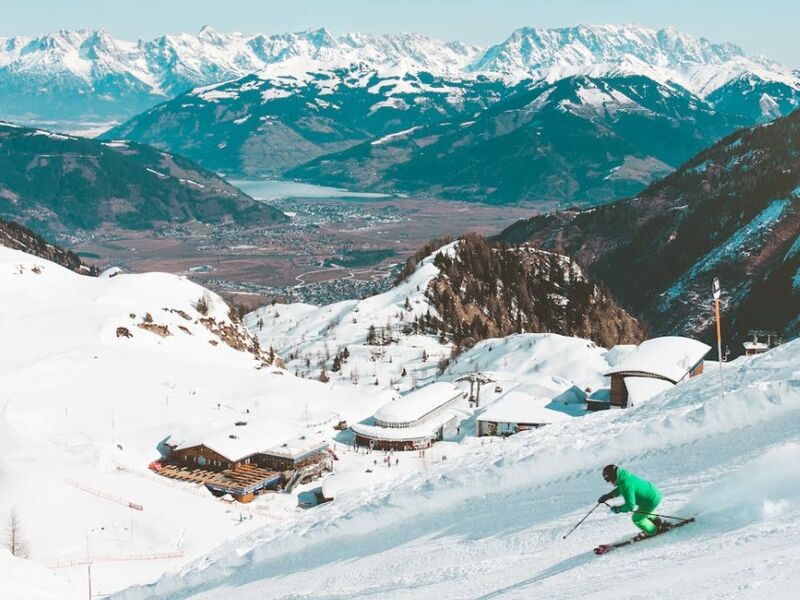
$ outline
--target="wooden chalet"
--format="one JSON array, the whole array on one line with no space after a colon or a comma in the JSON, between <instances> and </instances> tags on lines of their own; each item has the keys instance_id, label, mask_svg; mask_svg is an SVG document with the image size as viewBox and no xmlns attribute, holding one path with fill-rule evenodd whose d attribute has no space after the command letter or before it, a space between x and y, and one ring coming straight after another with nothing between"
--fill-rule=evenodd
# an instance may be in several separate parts
<instances>
[{"instance_id":1,"label":"wooden chalet","mask_svg":"<svg viewBox=\"0 0 800 600\"><path fill-rule=\"evenodd\" d=\"M240 421L233 427L208 436L207 441L183 443L179 441L164 442L165 456L150 467L163 476L184 481L203 484L213 495L220 496L228 494L240 502L250 502L261 492L294 486L302 480L321 474L325 467L330 468L330 460L327 443L302 437L294 438L275 445L269 445L270 433L256 423L251 425Z\"/></svg>"},{"instance_id":2,"label":"wooden chalet","mask_svg":"<svg viewBox=\"0 0 800 600\"><path fill-rule=\"evenodd\" d=\"M605 375L611 378L609 404L596 401L586 404L590 410L614 407L625 408L641 403L686 379L699 375L703 372L704 358L711 347L694 339L675 336L668 336L647 340L641 344L616 367Z\"/></svg>"}]
</instances>

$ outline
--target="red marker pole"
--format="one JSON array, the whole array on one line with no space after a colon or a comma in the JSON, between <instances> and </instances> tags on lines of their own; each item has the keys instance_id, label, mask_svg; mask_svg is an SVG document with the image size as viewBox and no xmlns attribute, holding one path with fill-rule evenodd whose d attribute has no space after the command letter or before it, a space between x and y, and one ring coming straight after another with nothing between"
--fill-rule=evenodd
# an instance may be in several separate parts
<instances>
[{"instance_id":1,"label":"red marker pole","mask_svg":"<svg viewBox=\"0 0 800 600\"><path fill-rule=\"evenodd\" d=\"M721 287L718 278L714 278L712 288L715 305L715 312L717 336L718 354L720 373L720 389L721 399L724 399L724 386L722 360L721 322L720 319L720 309Z\"/></svg>"}]
</instances>

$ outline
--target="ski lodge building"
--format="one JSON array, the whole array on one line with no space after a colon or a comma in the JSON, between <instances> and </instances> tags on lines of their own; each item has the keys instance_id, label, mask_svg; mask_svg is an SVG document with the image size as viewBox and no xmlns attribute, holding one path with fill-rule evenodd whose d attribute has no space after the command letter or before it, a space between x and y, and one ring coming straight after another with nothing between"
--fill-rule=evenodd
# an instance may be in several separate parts
<instances>
[{"instance_id":1,"label":"ski lodge building","mask_svg":"<svg viewBox=\"0 0 800 600\"><path fill-rule=\"evenodd\" d=\"M650 339L642 343L616 367L605 375L611 378L610 395L607 400L599 398L588 398L587 403L588 410L600 410L613 407L625 408L639 404L670 388L682 381L703 373L704 358L711 348L706 344L689 338L673 336Z\"/></svg>"},{"instance_id":2,"label":"ski lodge building","mask_svg":"<svg viewBox=\"0 0 800 600\"><path fill-rule=\"evenodd\" d=\"M240 420L235 425L198 440L185 442L169 438L162 445L163 458L151 464L151 469L164 476L184 481L203 484L215 496L229 495L240 502L251 502L258 494L268 490L275 490L280 486L289 491L298 483L319 476L326 469L330 470L330 456L327 442L298 437L275 444L275 429L271 422L249 423Z\"/></svg>"},{"instance_id":3,"label":"ski lodge building","mask_svg":"<svg viewBox=\"0 0 800 600\"><path fill-rule=\"evenodd\" d=\"M424 387L385 405L376 411L374 417L366 422L351 425L357 444L379 450L413 450L431 447L432 443L453 435L456 431L459 415L452 409L460 402L466 398L466 394L453 384L446 382L437 382Z\"/></svg>"},{"instance_id":4,"label":"ski lodge building","mask_svg":"<svg viewBox=\"0 0 800 600\"><path fill-rule=\"evenodd\" d=\"M563 412L546 407L552 400L517 391L511 391L488 407L476 420L477 436L508 436L523 431L571 419L572 417Z\"/></svg>"}]
</instances>

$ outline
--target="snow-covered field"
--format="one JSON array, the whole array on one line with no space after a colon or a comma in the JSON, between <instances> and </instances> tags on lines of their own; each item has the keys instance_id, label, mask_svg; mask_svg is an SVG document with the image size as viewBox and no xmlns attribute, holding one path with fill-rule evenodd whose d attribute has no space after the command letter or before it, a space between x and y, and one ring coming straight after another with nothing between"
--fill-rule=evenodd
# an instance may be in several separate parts
<instances>
[{"instance_id":1,"label":"snow-covered field","mask_svg":"<svg viewBox=\"0 0 800 600\"><path fill-rule=\"evenodd\" d=\"M757 358L741 360L728 366L726 396L720 399L717 374L706 374L628 411L610 411L520 434L482 447L473 439L468 452L390 485L347 495L283 526L250 533L153 586L133 589L114 597L129 600L148 598L365 598L794 598L800 579L800 399L800 342L794 341ZM598 471L612 461L655 481L664 493L663 514L696 515L699 521L667 535L597 557L590 551L595 545L633 534L634 528L627 516L598 511L566 540L561 538L607 488Z\"/></svg>"}]
</instances>

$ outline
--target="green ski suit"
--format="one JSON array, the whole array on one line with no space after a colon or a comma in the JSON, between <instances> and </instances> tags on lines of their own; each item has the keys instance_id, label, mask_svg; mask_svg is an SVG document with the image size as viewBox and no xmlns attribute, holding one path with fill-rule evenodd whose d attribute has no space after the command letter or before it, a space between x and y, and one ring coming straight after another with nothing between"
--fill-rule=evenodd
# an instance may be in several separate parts
<instances>
[{"instance_id":1,"label":"green ski suit","mask_svg":"<svg viewBox=\"0 0 800 600\"><path fill-rule=\"evenodd\" d=\"M625 504L618 508L618 512L626 512L637 511L632 516L632 520L636 526L648 535L652 535L658 528L647 515L640 513L652 513L661 501L662 496L657 487L652 483L636 476L622 468L618 468L616 487L611 493L611 498L620 496L625 500Z\"/></svg>"}]
</instances>

